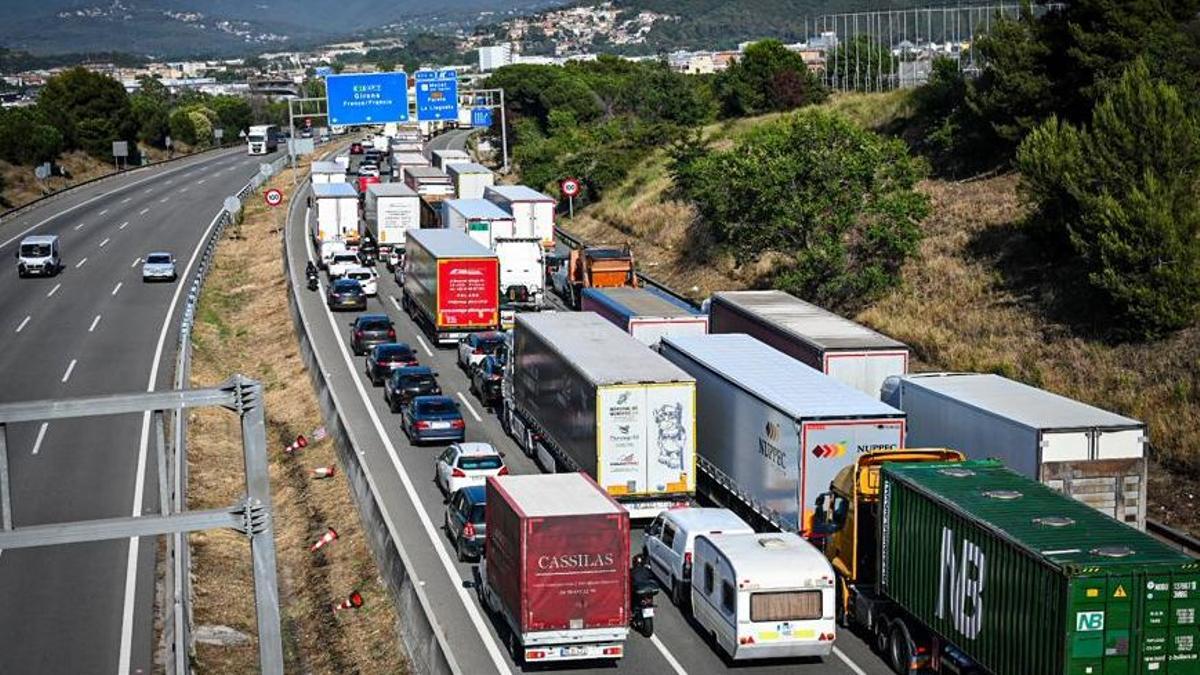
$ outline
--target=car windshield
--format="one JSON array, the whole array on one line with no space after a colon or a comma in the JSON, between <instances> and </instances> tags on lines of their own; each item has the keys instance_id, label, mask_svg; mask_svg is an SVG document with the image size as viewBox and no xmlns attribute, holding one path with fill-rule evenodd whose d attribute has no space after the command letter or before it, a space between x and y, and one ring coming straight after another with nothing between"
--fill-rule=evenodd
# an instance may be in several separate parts
<instances>
[{"instance_id":1,"label":"car windshield","mask_svg":"<svg viewBox=\"0 0 1200 675\"><path fill-rule=\"evenodd\" d=\"M48 257L51 253L51 246L48 244L22 244L20 247L20 255L23 257Z\"/></svg>"},{"instance_id":2,"label":"car windshield","mask_svg":"<svg viewBox=\"0 0 1200 675\"><path fill-rule=\"evenodd\" d=\"M457 412L457 408L453 402L445 399L436 399L432 400L422 401L417 404L416 409L419 414L442 415L449 414Z\"/></svg>"},{"instance_id":3,"label":"car windshield","mask_svg":"<svg viewBox=\"0 0 1200 675\"><path fill-rule=\"evenodd\" d=\"M403 378L403 386L410 388L417 388L421 389L428 388L436 387L436 381L434 377L430 375L415 375Z\"/></svg>"},{"instance_id":4,"label":"car windshield","mask_svg":"<svg viewBox=\"0 0 1200 675\"><path fill-rule=\"evenodd\" d=\"M346 293L355 292L361 292L361 286L357 281L350 279L340 279L335 281L332 287L334 291Z\"/></svg>"},{"instance_id":5,"label":"car windshield","mask_svg":"<svg viewBox=\"0 0 1200 675\"><path fill-rule=\"evenodd\" d=\"M170 255L158 254L148 256L146 260L147 264L168 264L172 263Z\"/></svg>"},{"instance_id":6,"label":"car windshield","mask_svg":"<svg viewBox=\"0 0 1200 675\"><path fill-rule=\"evenodd\" d=\"M413 351L406 345L392 344L380 346L376 348L376 355L379 360L411 360L413 356Z\"/></svg>"},{"instance_id":7,"label":"car windshield","mask_svg":"<svg viewBox=\"0 0 1200 675\"><path fill-rule=\"evenodd\" d=\"M358 261L357 256L351 253L339 253L334 255L332 260L335 264L340 263L357 263Z\"/></svg>"},{"instance_id":8,"label":"car windshield","mask_svg":"<svg viewBox=\"0 0 1200 675\"><path fill-rule=\"evenodd\" d=\"M363 330L381 331L386 330L392 327L390 321L387 319L367 319L365 320L360 320L358 327Z\"/></svg>"},{"instance_id":9,"label":"car windshield","mask_svg":"<svg viewBox=\"0 0 1200 675\"><path fill-rule=\"evenodd\" d=\"M502 465L501 457L494 455L487 456L468 456L460 457L458 463L458 467L464 470L492 470L499 469Z\"/></svg>"},{"instance_id":10,"label":"car windshield","mask_svg":"<svg viewBox=\"0 0 1200 675\"><path fill-rule=\"evenodd\" d=\"M363 281L372 279L372 274L369 272L351 272L347 274L347 278Z\"/></svg>"}]
</instances>

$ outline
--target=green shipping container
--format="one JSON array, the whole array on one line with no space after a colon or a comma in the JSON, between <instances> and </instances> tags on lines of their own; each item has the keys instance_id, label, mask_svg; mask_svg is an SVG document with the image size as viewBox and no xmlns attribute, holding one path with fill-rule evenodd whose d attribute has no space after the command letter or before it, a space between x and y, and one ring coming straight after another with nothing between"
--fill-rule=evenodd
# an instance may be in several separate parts
<instances>
[{"instance_id":1,"label":"green shipping container","mask_svg":"<svg viewBox=\"0 0 1200 675\"><path fill-rule=\"evenodd\" d=\"M930 630L942 642L954 645L994 675L1167 675L1200 674L1200 631L1196 622L1200 600L1200 564L1192 558L1073 499L987 460L961 463L884 464L879 531L879 590Z\"/></svg>"}]
</instances>

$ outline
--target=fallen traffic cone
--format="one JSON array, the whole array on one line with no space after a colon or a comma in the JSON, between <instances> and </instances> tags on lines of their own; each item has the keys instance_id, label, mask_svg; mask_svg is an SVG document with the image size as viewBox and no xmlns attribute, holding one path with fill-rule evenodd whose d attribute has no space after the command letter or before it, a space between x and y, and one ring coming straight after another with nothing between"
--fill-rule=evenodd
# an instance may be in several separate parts
<instances>
[{"instance_id":1,"label":"fallen traffic cone","mask_svg":"<svg viewBox=\"0 0 1200 675\"><path fill-rule=\"evenodd\" d=\"M355 609L362 607L364 601L362 595L357 591L353 591L346 599L332 608L334 613L342 610Z\"/></svg>"},{"instance_id":2,"label":"fallen traffic cone","mask_svg":"<svg viewBox=\"0 0 1200 675\"><path fill-rule=\"evenodd\" d=\"M330 466L314 468L310 472L312 479L322 479L334 477L336 473L336 465L328 465Z\"/></svg>"},{"instance_id":3,"label":"fallen traffic cone","mask_svg":"<svg viewBox=\"0 0 1200 675\"><path fill-rule=\"evenodd\" d=\"M305 436L301 434L296 437L295 441L284 449L285 454L291 455L298 450L307 447L308 441Z\"/></svg>"},{"instance_id":4,"label":"fallen traffic cone","mask_svg":"<svg viewBox=\"0 0 1200 675\"><path fill-rule=\"evenodd\" d=\"M310 552L315 552L319 549L328 544L331 543L339 537L337 533L331 526L325 534L310 547Z\"/></svg>"}]
</instances>

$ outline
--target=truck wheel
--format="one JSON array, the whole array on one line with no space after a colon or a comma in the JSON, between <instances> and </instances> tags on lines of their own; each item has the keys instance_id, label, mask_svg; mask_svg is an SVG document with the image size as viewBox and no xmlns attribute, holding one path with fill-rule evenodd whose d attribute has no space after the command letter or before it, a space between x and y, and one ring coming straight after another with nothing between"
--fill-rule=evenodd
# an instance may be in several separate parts
<instances>
[{"instance_id":1,"label":"truck wheel","mask_svg":"<svg viewBox=\"0 0 1200 675\"><path fill-rule=\"evenodd\" d=\"M885 617L875 617L876 622L874 638L872 646L877 653L881 656L886 656L889 652L890 647L889 626Z\"/></svg>"},{"instance_id":2,"label":"truck wheel","mask_svg":"<svg viewBox=\"0 0 1200 675\"><path fill-rule=\"evenodd\" d=\"M890 632L890 648L888 652L890 662L893 670L899 675L909 675L915 671L910 669L911 655L908 637L901 625L894 625Z\"/></svg>"}]
</instances>

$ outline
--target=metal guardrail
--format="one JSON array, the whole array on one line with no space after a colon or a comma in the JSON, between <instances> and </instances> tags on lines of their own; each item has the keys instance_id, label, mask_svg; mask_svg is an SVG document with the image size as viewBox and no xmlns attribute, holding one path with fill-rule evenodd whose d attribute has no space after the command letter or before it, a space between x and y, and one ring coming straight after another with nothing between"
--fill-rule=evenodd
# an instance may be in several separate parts
<instances>
[{"instance_id":1,"label":"metal guardrail","mask_svg":"<svg viewBox=\"0 0 1200 675\"><path fill-rule=\"evenodd\" d=\"M165 588L171 599L171 611L163 611L163 636L166 671L178 675L190 673L194 647L192 640L191 575L190 549L184 534L175 534L167 539L166 556ZM191 358L191 335L203 286L211 269L217 246L226 228L238 216L223 207L214 218L215 223L193 273L182 312L178 334L177 355L173 385L176 390L186 389L190 378ZM187 467L187 410L175 412L172 422L172 442L168 448L171 478L171 507L179 513L186 509ZM266 178L259 172L234 195L241 206L252 192L265 182ZM285 154L270 163L276 173L288 159Z\"/></svg>"},{"instance_id":2,"label":"metal guardrail","mask_svg":"<svg viewBox=\"0 0 1200 675\"><path fill-rule=\"evenodd\" d=\"M1146 519L1146 531L1171 545L1194 556L1200 556L1200 540L1187 533L1155 520Z\"/></svg>"}]
</instances>

